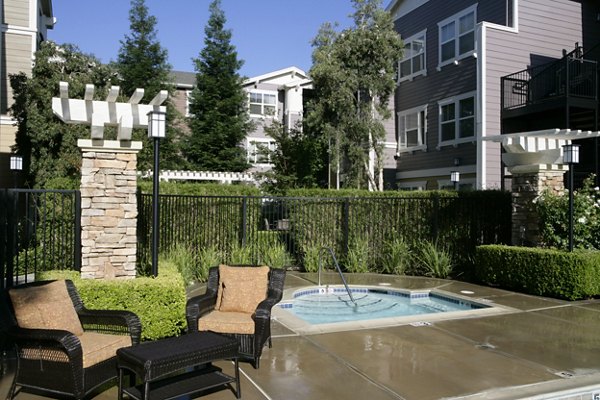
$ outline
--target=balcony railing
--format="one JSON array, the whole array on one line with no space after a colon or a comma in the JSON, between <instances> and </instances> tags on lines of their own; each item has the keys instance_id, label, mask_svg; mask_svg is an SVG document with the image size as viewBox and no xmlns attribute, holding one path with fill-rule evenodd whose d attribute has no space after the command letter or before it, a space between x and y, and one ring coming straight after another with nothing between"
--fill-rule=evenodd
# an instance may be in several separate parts
<instances>
[{"instance_id":1,"label":"balcony railing","mask_svg":"<svg viewBox=\"0 0 600 400\"><path fill-rule=\"evenodd\" d=\"M576 50L566 55L560 60L547 64L517 72L501 78L502 111L512 110L561 98L571 97L585 99L596 100L598 91L597 72L597 61L592 59L586 59L579 46Z\"/></svg>"}]
</instances>

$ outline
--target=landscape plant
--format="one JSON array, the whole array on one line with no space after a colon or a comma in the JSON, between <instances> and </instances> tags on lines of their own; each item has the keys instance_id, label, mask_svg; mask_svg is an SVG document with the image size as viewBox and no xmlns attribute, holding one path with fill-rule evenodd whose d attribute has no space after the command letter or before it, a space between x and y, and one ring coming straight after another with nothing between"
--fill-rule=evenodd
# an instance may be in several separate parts
<instances>
[{"instance_id":1,"label":"landscape plant","mask_svg":"<svg viewBox=\"0 0 600 400\"><path fill-rule=\"evenodd\" d=\"M384 242L382 256L381 255L382 272L388 274L403 275L410 269L412 261L412 254L409 246L403 238L395 237L392 239Z\"/></svg>"},{"instance_id":2,"label":"landscape plant","mask_svg":"<svg viewBox=\"0 0 600 400\"><path fill-rule=\"evenodd\" d=\"M353 273L365 273L369 272L369 244L367 239L360 237L355 237L349 245L348 252L345 259L345 267L348 272Z\"/></svg>"},{"instance_id":3,"label":"landscape plant","mask_svg":"<svg viewBox=\"0 0 600 400\"><path fill-rule=\"evenodd\" d=\"M434 242L428 241L424 241L417 244L414 259L416 266L416 274L431 277L444 279L449 277L453 268L453 263L451 254L447 249Z\"/></svg>"}]
</instances>

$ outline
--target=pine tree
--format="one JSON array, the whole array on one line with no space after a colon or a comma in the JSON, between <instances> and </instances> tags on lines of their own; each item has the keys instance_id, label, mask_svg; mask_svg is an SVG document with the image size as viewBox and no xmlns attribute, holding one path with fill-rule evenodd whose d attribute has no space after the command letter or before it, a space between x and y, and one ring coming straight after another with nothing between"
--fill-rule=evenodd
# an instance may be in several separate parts
<instances>
[{"instance_id":1,"label":"pine tree","mask_svg":"<svg viewBox=\"0 0 600 400\"><path fill-rule=\"evenodd\" d=\"M144 0L131 0L131 6L129 14L130 32L121 42L116 65L119 72L120 80L121 94L126 97L131 96L136 88L143 88L145 92L142 102L147 103L162 90L168 90L171 96L174 92L174 86L169 82L171 67L168 61L168 51L162 48L156 37L156 28L157 20L155 16L150 15ZM178 154L177 144L181 134L177 125L178 115L171 101L167 100L164 104L167 108L167 122L166 137L160 141L160 169L176 169L181 166L181 158ZM153 162L153 146L151 140L147 136L147 129L134 129L133 140L143 141L143 149L138 155L138 170L144 170L151 169Z\"/></svg>"},{"instance_id":2,"label":"pine tree","mask_svg":"<svg viewBox=\"0 0 600 400\"><path fill-rule=\"evenodd\" d=\"M198 170L223 171L242 171L248 168L245 152L241 144L252 127L246 107L246 94L242 87L242 79L238 73L243 63L237 56L237 51L231 43L232 32L225 28L226 19L219 0L214 0L210 5L210 17L205 28L205 45L198 58L194 59L196 72L196 85L191 96L189 125L191 132L186 143L185 152L191 168Z\"/></svg>"}]
</instances>

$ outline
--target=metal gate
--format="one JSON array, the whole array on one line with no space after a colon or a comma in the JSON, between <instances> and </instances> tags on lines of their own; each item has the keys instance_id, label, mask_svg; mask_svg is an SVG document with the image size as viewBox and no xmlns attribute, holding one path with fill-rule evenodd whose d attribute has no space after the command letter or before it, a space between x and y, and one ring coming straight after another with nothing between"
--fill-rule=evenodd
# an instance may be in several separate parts
<instances>
[{"instance_id":1,"label":"metal gate","mask_svg":"<svg viewBox=\"0 0 600 400\"><path fill-rule=\"evenodd\" d=\"M0 189L0 290L24 282L33 281L37 272L48 270L81 270L81 196L79 191L69 190Z\"/></svg>"}]
</instances>

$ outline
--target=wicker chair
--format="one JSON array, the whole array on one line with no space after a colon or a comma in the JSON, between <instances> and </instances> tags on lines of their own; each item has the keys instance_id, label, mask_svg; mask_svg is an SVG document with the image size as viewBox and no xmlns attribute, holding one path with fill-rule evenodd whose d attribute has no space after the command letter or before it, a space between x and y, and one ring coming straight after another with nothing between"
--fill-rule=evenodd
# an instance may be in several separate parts
<instances>
[{"instance_id":1,"label":"wicker chair","mask_svg":"<svg viewBox=\"0 0 600 400\"><path fill-rule=\"evenodd\" d=\"M22 389L45 393L51 396L70 397L81 399L100 389L101 386L116 378L117 374L116 359L116 348L138 344L140 340L141 326L139 318L133 313L125 311L91 310L86 309L73 283L68 281L43 281L18 286L2 292L2 326L7 339L15 346L17 360L14 379L7 396L8 400L13 399ZM76 324L80 330L78 335L73 333L73 329L60 329L65 319ZM40 320L34 320L39 316L50 323L49 329L33 326L39 324ZM72 327L67 323L67 328Z\"/></svg>"},{"instance_id":2,"label":"wicker chair","mask_svg":"<svg viewBox=\"0 0 600 400\"><path fill-rule=\"evenodd\" d=\"M240 345L239 352L240 358L250 361L256 370L258 369L263 347L267 341L270 348L272 346L270 324L271 320L271 308L282 299L285 274L285 270L268 268L268 273L266 277L265 293L260 293L262 300L257 301L258 306L244 312L223 312L224 302L223 286L220 277L220 270L222 266L210 268L206 292L202 295L194 297L188 300L186 308L186 313L188 332L194 332L200 330L208 330L234 337L239 340ZM208 320L216 314L222 315L227 314L227 321L216 329L203 327L202 319ZM249 324L245 322L246 328L250 325L250 329L238 330L234 319L238 317L244 318ZM246 292L243 296L247 297L248 288L255 288L251 283L245 287ZM238 265L233 268L242 269L246 267L258 268L257 267ZM233 318L228 317L233 314Z\"/></svg>"}]
</instances>

